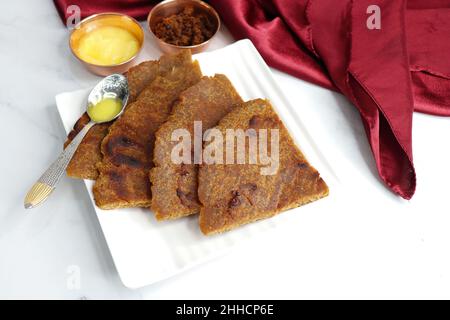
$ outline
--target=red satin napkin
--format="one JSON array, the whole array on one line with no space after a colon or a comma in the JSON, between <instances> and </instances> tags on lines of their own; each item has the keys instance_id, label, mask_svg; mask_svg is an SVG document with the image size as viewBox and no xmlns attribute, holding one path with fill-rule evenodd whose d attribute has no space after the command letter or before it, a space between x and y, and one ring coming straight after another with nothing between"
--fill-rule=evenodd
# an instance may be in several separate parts
<instances>
[{"instance_id":1,"label":"red satin napkin","mask_svg":"<svg viewBox=\"0 0 450 320\"><path fill-rule=\"evenodd\" d=\"M356 106L361 115L380 176L391 190L406 199L410 199L415 192L416 180L412 157L412 114L414 110L435 115L450 116L450 1L446 0L232 0L210 0L235 38L250 38L266 60L271 66L318 85L341 92ZM54 0L62 19L66 19L66 10L69 5L76 4L80 7L83 17L98 12L113 11L126 13L138 19L144 19L155 1L135 0L102 1L98 0ZM366 10L372 5L380 7L381 29L368 29L367 20L373 13Z\"/></svg>"},{"instance_id":2,"label":"red satin napkin","mask_svg":"<svg viewBox=\"0 0 450 320\"><path fill-rule=\"evenodd\" d=\"M147 0L54 0L55 5L61 18L65 24L68 18L73 12L71 6L75 5L79 7L82 19L93 14L105 12L116 12L126 14L140 20L145 20L147 17L149 12L157 1Z\"/></svg>"},{"instance_id":3,"label":"red satin napkin","mask_svg":"<svg viewBox=\"0 0 450 320\"><path fill-rule=\"evenodd\" d=\"M343 93L359 110L380 176L391 190L406 199L410 199L414 194L416 183L415 171L412 160L412 139L411 135L413 110L438 115L450 116L450 1L445 0L356 0L211 0L234 37L251 39L270 65L300 78ZM381 30L367 28L367 20L372 12L367 13L367 9L371 4L380 7Z\"/></svg>"}]
</instances>

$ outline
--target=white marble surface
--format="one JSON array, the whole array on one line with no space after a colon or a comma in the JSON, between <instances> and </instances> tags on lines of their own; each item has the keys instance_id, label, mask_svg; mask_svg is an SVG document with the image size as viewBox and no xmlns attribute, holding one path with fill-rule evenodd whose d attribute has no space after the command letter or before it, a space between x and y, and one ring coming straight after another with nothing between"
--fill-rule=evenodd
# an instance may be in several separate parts
<instances>
[{"instance_id":1,"label":"white marble surface","mask_svg":"<svg viewBox=\"0 0 450 320\"><path fill-rule=\"evenodd\" d=\"M448 182L450 178L450 148L446 147L450 133L450 119L415 114L414 120L414 153L418 179L416 196L409 202L397 198L384 188L379 181L358 114L342 96L303 82L280 72L274 71L287 96L305 119L315 119L311 131L321 145L327 146L327 156L348 160L348 166L339 168L343 191L341 204L327 211L304 216L301 225L288 225L270 234L263 242L252 243L221 258L154 285L137 290L126 289L120 282L82 181L63 179L52 198L42 206L30 212L23 210L23 198L28 188L59 152L64 139L64 133L55 105L54 96L58 93L92 86L99 79L84 70L71 55L67 44L68 32L60 21L51 1L37 0L0 2L0 112L0 134L2 146L0 160L0 298L126 299L213 298L450 298L450 211ZM233 40L224 30L213 44L213 48L221 47ZM160 54L148 38L144 54L156 57ZM79 270L79 286L73 287L74 271Z\"/></svg>"}]
</instances>

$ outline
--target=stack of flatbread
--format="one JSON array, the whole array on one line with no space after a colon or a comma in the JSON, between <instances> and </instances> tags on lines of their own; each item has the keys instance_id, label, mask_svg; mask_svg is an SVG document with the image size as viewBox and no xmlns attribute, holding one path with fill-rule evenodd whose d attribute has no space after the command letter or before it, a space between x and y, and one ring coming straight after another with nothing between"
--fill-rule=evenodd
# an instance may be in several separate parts
<instances>
[{"instance_id":1,"label":"stack of flatbread","mask_svg":"<svg viewBox=\"0 0 450 320\"><path fill-rule=\"evenodd\" d=\"M94 126L85 137L68 167L67 174L75 178L95 180L93 191L96 204L103 209L134 207L148 207L153 211L157 220L176 219L198 213L200 229L207 235L226 231L247 223L269 217L328 195L328 188L317 171L308 162L294 143L288 132L268 101L260 99L244 102L225 75L217 74L212 77L202 76L198 63L193 60L188 50L178 54L162 56L159 61L148 61L132 68L127 72L130 94L129 103L121 117L113 122ZM211 161L198 161L211 145L218 142L218 136L226 137L230 130L247 134L243 150L250 152L251 142L261 132L265 132L270 152L277 152L277 164L270 174L260 174L268 165L256 156L251 162L249 152L246 161L229 162L225 160L242 158L237 144L221 152L213 151ZM187 142L193 154L180 154L182 161L174 161L174 152L181 143L173 137L177 129L193 138ZM89 120L85 113L77 122L69 135L67 145ZM271 136L276 131L277 146L270 146Z\"/></svg>"}]
</instances>

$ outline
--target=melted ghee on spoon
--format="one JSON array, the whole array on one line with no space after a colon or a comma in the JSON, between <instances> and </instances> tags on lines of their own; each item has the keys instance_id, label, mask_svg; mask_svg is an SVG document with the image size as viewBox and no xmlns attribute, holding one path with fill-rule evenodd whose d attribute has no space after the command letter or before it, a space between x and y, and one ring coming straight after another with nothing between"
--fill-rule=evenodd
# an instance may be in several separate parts
<instances>
[{"instance_id":1,"label":"melted ghee on spoon","mask_svg":"<svg viewBox=\"0 0 450 320\"><path fill-rule=\"evenodd\" d=\"M109 121L113 119L121 112L122 108L122 102L119 98L105 97L97 103L89 105L87 109L87 112L90 118L95 122L105 122Z\"/></svg>"}]
</instances>

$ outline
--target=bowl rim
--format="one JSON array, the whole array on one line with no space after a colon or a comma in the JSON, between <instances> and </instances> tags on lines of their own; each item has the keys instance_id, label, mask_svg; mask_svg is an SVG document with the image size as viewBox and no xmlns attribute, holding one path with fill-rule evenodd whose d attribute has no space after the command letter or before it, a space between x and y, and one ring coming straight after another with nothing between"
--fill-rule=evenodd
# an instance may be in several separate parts
<instances>
[{"instance_id":1,"label":"bowl rim","mask_svg":"<svg viewBox=\"0 0 450 320\"><path fill-rule=\"evenodd\" d=\"M144 46L145 37L145 33L143 28L139 22L134 18L125 14L116 12L103 12L101 13L97 13L86 17L77 23L73 28L70 33L69 38L69 46L72 53L78 60L90 66L102 68L119 67L129 63L133 60L139 55L142 50ZM82 25L102 16L117 16L124 17L131 20L135 24L137 25L142 33L143 37L138 50L134 55L127 60L123 62L117 64L113 64L103 65L91 63L84 60L77 55L72 45L72 39L74 32L79 29Z\"/></svg>"},{"instance_id":2,"label":"bowl rim","mask_svg":"<svg viewBox=\"0 0 450 320\"><path fill-rule=\"evenodd\" d=\"M221 22L220 17L218 13L212 6L205 2L201 0L164 0L152 8L149 13L147 17L147 26L151 34L158 40L162 42L166 45L175 49L194 49L204 45L208 43L216 36L219 31L221 27ZM156 36L151 27L150 22L151 17L154 10L165 5L169 3L176 3L179 2L183 2L187 3L192 2L196 2L211 10L217 20L217 27L212 36L207 40L196 45L186 46L180 46L171 44L163 40Z\"/></svg>"}]
</instances>

